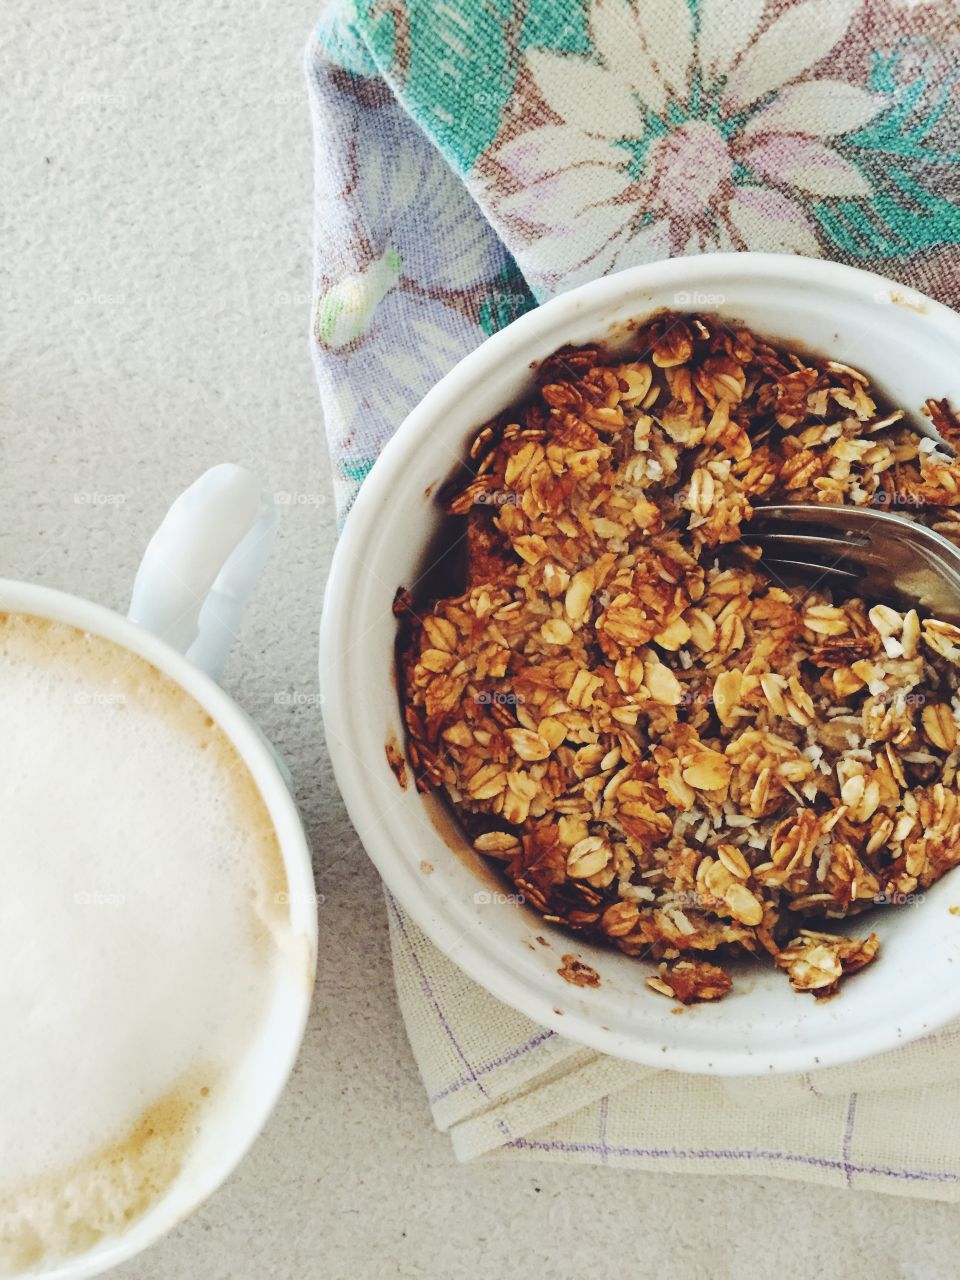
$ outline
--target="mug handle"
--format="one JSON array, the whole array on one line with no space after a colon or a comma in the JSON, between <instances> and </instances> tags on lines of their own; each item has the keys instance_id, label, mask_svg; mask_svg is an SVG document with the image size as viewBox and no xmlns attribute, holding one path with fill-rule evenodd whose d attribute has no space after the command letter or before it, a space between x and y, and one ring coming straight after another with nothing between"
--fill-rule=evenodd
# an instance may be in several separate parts
<instances>
[{"instance_id":1,"label":"mug handle","mask_svg":"<svg viewBox=\"0 0 960 1280\"><path fill-rule=\"evenodd\" d=\"M131 621L157 634L215 680L220 678L246 602L270 553L276 530L278 514L272 495L263 491L255 475L239 465L224 463L211 468L175 500L145 550L134 583L128 616Z\"/></svg>"}]
</instances>

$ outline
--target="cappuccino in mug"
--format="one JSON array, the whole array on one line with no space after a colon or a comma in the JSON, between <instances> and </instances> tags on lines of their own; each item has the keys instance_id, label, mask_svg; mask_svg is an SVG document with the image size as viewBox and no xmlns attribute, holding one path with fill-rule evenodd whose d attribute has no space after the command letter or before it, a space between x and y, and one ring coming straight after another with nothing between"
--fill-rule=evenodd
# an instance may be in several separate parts
<instances>
[{"instance_id":1,"label":"cappuccino in mug","mask_svg":"<svg viewBox=\"0 0 960 1280\"><path fill-rule=\"evenodd\" d=\"M239 1062L265 1021L289 929L287 881L277 836L255 781L226 734L182 686L122 646L64 623L24 614L0 614L0 1230L0 1273L44 1267L121 1233L165 1195Z\"/></svg>"}]
</instances>

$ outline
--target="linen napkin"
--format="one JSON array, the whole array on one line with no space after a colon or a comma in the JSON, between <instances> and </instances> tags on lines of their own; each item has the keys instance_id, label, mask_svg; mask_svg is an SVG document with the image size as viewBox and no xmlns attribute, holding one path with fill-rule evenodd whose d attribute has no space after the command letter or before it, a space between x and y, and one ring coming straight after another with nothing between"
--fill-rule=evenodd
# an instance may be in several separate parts
<instances>
[{"instance_id":1,"label":"linen napkin","mask_svg":"<svg viewBox=\"0 0 960 1280\"><path fill-rule=\"evenodd\" d=\"M537 301L606 272L672 255L720 250L763 250L829 257L876 270L957 306L960 302L960 8L952 0L332 0L307 51L316 163L313 349L342 513L402 417L456 360ZM435 1117L459 1156L591 1162L674 1171L759 1173L930 1198L960 1201L960 1025L870 1062L798 1076L726 1081L642 1068L579 1047L500 1004L451 965L388 897L399 1002Z\"/></svg>"}]
</instances>

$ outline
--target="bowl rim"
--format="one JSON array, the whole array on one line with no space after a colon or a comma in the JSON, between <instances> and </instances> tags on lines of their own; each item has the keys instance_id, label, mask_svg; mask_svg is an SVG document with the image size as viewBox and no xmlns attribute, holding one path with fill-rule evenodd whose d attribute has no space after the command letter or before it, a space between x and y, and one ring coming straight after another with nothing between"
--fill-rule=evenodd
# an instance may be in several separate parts
<instances>
[{"instance_id":1,"label":"bowl rim","mask_svg":"<svg viewBox=\"0 0 960 1280\"><path fill-rule=\"evenodd\" d=\"M960 353L960 315L922 292L879 274L832 261L795 255L743 252L683 256L631 267L580 285L554 297L499 330L458 361L413 408L384 447L359 490L336 546L326 585L321 619L319 664L324 725L334 773L352 823L388 890L435 946L492 996L561 1036L598 1051L644 1065L697 1074L726 1076L797 1072L852 1062L895 1048L933 1030L960 1014L960 988L933 993L893 1024L879 1021L871 1034L838 1031L826 1046L786 1045L760 1055L747 1049L719 1049L707 1056L699 1046L665 1046L601 1026L599 1022L570 1008L561 1013L550 999L531 989L511 968L437 910L401 854L394 835L375 823L363 774L363 762L351 743L354 736L346 681L324 679L350 648L351 599L360 580L354 565L355 547L368 540L384 503L390 503L393 478L422 445L423 438L453 400L511 360L514 347L545 334L586 307L595 309L627 292L716 283L734 273L742 280L776 276L788 286L793 282L839 290L862 302L901 301L934 329L945 329ZM723 304L688 310L723 310ZM664 308L653 304L649 315Z\"/></svg>"}]
</instances>

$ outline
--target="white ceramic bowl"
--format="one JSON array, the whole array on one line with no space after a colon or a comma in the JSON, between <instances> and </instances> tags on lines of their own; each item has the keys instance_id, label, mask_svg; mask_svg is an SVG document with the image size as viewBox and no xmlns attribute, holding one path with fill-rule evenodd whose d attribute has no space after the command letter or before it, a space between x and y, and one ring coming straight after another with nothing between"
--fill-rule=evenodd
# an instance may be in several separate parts
<instances>
[{"instance_id":1,"label":"white ceramic bowl","mask_svg":"<svg viewBox=\"0 0 960 1280\"><path fill-rule=\"evenodd\" d=\"M682 258L624 271L563 294L496 334L457 365L407 418L365 481L341 538L327 588L321 643L321 673L327 734L338 780L357 831L393 895L438 947L493 995L568 1038L649 1065L699 1073L736 1074L804 1070L866 1057L930 1032L960 1014L960 919L947 909L960 901L960 870L933 887L917 905L876 912L869 921L883 940L880 960L845 985L839 999L819 1004L792 991L783 974L751 960L739 963L733 991L721 1003L689 1006L679 1018L673 1004L645 987L650 965L582 942L505 899L510 887L471 849L439 798L401 789L386 760L385 743L404 739L393 671L395 627L390 605L398 587L412 587L430 563L440 514L432 495L454 470L476 428L531 389L534 365L563 344L623 339L626 325L662 308L720 313L779 340L800 344L861 368L897 403L914 411L931 395L960 404L960 317L934 301L874 275L828 262L780 255L733 254ZM572 987L557 973L567 952L595 967L602 979L598 989Z\"/></svg>"}]
</instances>

